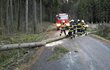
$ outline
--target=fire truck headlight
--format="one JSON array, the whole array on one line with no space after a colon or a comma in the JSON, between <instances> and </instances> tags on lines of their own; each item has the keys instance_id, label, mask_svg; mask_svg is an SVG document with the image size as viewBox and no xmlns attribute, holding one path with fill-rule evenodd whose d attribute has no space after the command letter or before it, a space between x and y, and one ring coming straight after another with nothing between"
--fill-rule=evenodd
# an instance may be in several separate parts
<instances>
[{"instance_id":1,"label":"fire truck headlight","mask_svg":"<svg viewBox=\"0 0 110 70\"><path fill-rule=\"evenodd\" d=\"M66 26L70 26L70 24L68 23L66 23Z\"/></svg>"},{"instance_id":2,"label":"fire truck headlight","mask_svg":"<svg viewBox=\"0 0 110 70\"><path fill-rule=\"evenodd\" d=\"M60 24L56 24L57 27L58 25L58 27L62 25Z\"/></svg>"},{"instance_id":3,"label":"fire truck headlight","mask_svg":"<svg viewBox=\"0 0 110 70\"><path fill-rule=\"evenodd\" d=\"M65 23L65 20L63 20L62 23Z\"/></svg>"}]
</instances>

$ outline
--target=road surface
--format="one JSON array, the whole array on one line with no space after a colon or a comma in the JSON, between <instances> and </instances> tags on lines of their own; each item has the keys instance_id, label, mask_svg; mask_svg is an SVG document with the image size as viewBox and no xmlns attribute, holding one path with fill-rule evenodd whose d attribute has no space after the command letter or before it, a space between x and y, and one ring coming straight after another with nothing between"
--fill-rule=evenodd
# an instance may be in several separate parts
<instances>
[{"instance_id":1,"label":"road surface","mask_svg":"<svg viewBox=\"0 0 110 70\"><path fill-rule=\"evenodd\" d=\"M68 39L70 38L65 39L52 43L46 45L47 48L45 50L42 54L39 60L35 64L31 66L30 70L110 70L110 44L105 43L101 41L90 36L82 36L84 37L79 37L75 39ZM56 46L57 45L59 44L62 45L66 48L70 50L69 53L65 54L61 59L53 61L47 61L47 60L52 54L52 48ZM79 52L74 52L77 51Z\"/></svg>"}]
</instances>

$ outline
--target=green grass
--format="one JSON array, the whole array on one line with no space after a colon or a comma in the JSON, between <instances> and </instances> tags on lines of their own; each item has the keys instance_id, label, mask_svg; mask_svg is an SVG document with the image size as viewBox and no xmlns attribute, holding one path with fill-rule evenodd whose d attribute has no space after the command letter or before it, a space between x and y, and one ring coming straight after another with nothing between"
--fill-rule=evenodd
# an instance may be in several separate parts
<instances>
[{"instance_id":1,"label":"green grass","mask_svg":"<svg viewBox=\"0 0 110 70\"><path fill-rule=\"evenodd\" d=\"M64 55L69 52L69 50L61 46L57 47L55 47L54 50L54 54L53 55L49 57L48 61L58 60L59 59Z\"/></svg>"}]
</instances>

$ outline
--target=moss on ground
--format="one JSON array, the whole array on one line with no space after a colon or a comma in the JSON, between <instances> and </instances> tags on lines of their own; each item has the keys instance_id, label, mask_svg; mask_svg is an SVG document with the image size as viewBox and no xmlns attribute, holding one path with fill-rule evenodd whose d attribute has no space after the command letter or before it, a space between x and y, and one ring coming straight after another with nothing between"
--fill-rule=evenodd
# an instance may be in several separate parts
<instances>
[{"instance_id":1,"label":"moss on ground","mask_svg":"<svg viewBox=\"0 0 110 70\"><path fill-rule=\"evenodd\" d=\"M69 50L61 46L57 46L59 47L55 47L54 50L54 54L48 58L48 61L58 60L59 59L64 55L69 52Z\"/></svg>"}]
</instances>

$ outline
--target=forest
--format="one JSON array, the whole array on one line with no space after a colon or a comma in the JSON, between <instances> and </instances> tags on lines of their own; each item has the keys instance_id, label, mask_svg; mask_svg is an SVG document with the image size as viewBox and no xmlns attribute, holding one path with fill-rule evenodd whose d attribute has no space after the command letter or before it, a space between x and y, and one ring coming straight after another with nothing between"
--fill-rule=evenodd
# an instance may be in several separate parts
<instances>
[{"instance_id":1,"label":"forest","mask_svg":"<svg viewBox=\"0 0 110 70\"><path fill-rule=\"evenodd\" d=\"M73 20L82 19L86 21L84 22L95 24L99 24L99 25L97 29L92 30L95 32L96 30L98 32L94 34L96 34L110 40L110 25L108 24L104 24L106 23L110 23L110 1L108 0L0 0L0 48L2 45L9 44L13 44L17 43L18 44L28 42L28 43L33 42L38 42L44 39L47 39L48 37L46 32L49 28L49 27L55 23L56 19L56 14L61 13L65 13L69 14L69 19L75 19ZM31 52L35 53L36 50L34 49L24 49L20 48L22 49L15 49L7 51L0 51L0 70L14 70L13 65L10 65L14 62L16 62L20 59L21 59L27 54L30 52L33 53ZM18 67L16 66L20 64L19 63L17 64L15 63L15 67ZM30 58L32 55L33 54L29 54ZM101 23L105 23L102 25L100 25ZM28 59L30 59L29 57Z\"/></svg>"},{"instance_id":2,"label":"forest","mask_svg":"<svg viewBox=\"0 0 110 70\"><path fill-rule=\"evenodd\" d=\"M70 19L84 19L86 21L91 23L92 22L94 23L99 22L97 23L104 22L109 22L110 20L110 2L109 0L50 0L52 1L48 0L0 0L0 35L12 35L18 33L24 33L28 34L32 33L33 34L41 32L45 30L45 27L48 25L45 25L45 22L49 22L54 23L55 21L55 15L62 12L63 13L68 13L70 16L71 14Z\"/></svg>"}]
</instances>

